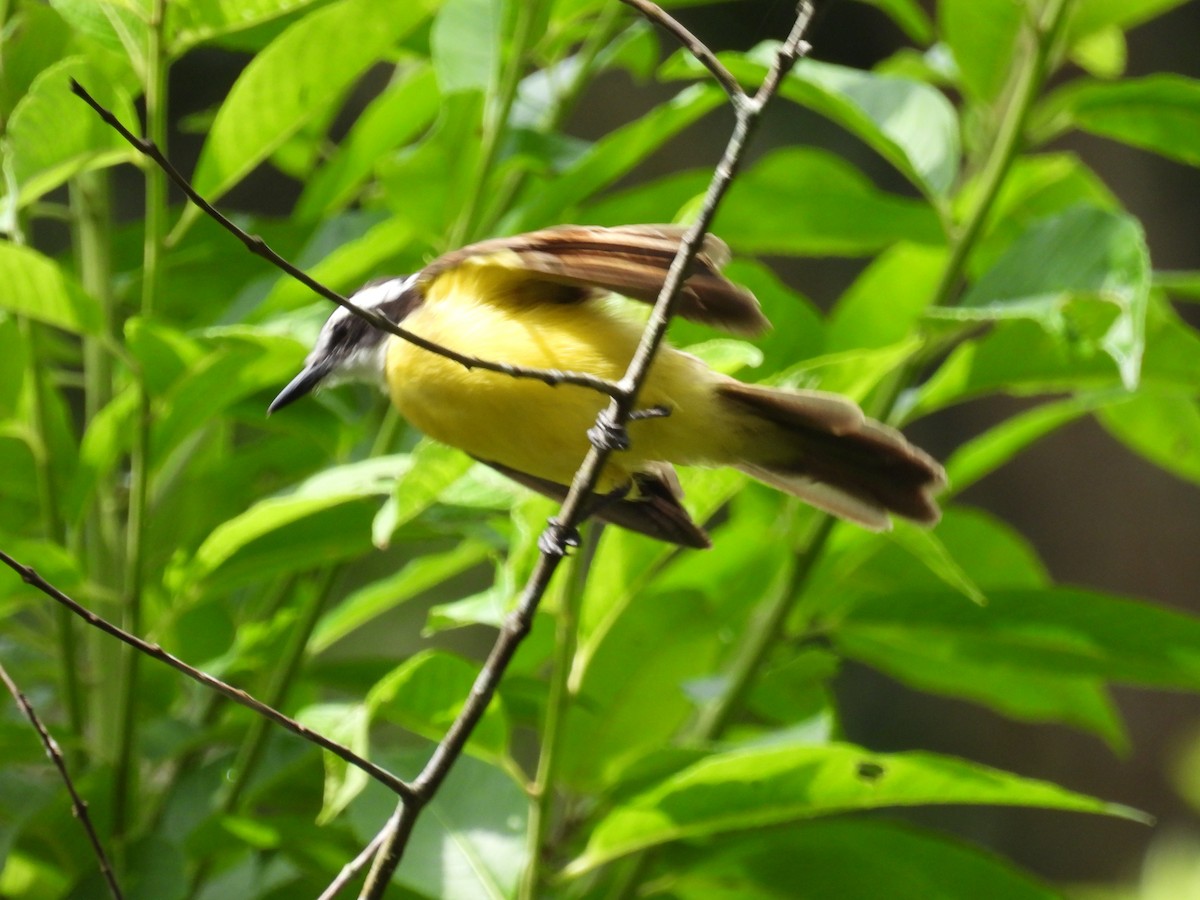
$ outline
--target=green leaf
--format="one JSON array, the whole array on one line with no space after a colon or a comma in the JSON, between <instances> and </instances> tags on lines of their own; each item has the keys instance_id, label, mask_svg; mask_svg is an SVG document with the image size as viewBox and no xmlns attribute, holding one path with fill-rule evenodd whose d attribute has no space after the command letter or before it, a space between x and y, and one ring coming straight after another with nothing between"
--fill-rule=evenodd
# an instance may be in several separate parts
<instances>
[{"instance_id":1,"label":"green leaf","mask_svg":"<svg viewBox=\"0 0 1200 900\"><path fill-rule=\"evenodd\" d=\"M443 785L439 788L416 823L406 850L406 863L397 870L395 881L424 897L435 897L441 900L500 900L516 895L519 878L526 865L526 833L529 799L522 787L500 768L468 756L457 760ZM360 844L369 842L396 808L396 796L378 785L371 785L349 811L349 818ZM384 758L391 771L416 772L426 763L427 750Z\"/></svg>"},{"instance_id":2,"label":"green leaf","mask_svg":"<svg viewBox=\"0 0 1200 900\"><path fill-rule=\"evenodd\" d=\"M501 4L498 0L445 0L434 22L430 38L431 52L440 90L445 95L467 90L486 92L498 73L503 19Z\"/></svg>"},{"instance_id":3,"label":"green leaf","mask_svg":"<svg viewBox=\"0 0 1200 900\"><path fill-rule=\"evenodd\" d=\"M4 242L0 244L0 283L5 287L0 292L0 309L75 333L90 334L98 333L101 327L99 305L88 296L73 278L66 274L59 265L31 248Z\"/></svg>"},{"instance_id":4,"label":"green leaf","mask_svg":"<svg viewBox=\"0 0 1200 900\"><path fill-rule=\"evenodd\" d=\"M1127 48L1124 33L1119 27L1107 26L1081 38L1070 49L1070 59L1089 73L1099 78L1111 79L1116 78L1124 73L1127 61Z\"/></svg>"},{"instance_id":5,"label":"green leaf","mask_svg":"<svg viewBox=\"0 0 1200 900\"><path fill-rule=\"evenodd\" d=\"M195 45L216 38L259 26L282 16L294 13L319 1L317 0L173 0L166 8L166 32L170 46L170 55L176 58Z\"/></svg>"},{"instance_id":6,"label":"green leaf","mask_svg":"<svg viewBox=\"0 0 1200 900\"><path fill-rule=\"evenodd\" d=\"M1109 82L1086 82L1070 84L1045 101L1046 109L1041 113L1055 133L1072 127L1148 150L1189 165L1200 166L1200 80L1169 74L1156 74L1140 78Z\"/></svg>"},{"instance_id":7,"label":"green leaf","mask_svg":"<svg viewBox=\"0 0 1200 900\"><path fill-rule=\"evenodd\" d=\"M81 57L70 57L43 70L14 108L5 135L11 176L17 188L16 205L23 207L63 183L74 174L89 169L133 160L138 154L125 141L69 89L73 78L84 85L123 122L136 128L137 118L128 95L118 87L110 85L102 74Z\"/></svg>"},{"instance_id":8,"label":"green leaf","mask_svg":"<svg viewBox=\"0 0 1200 900\"><path fill-rule=\"evenodd\" d=\"M1091 34L1103 28L1115 26L1126 30L1163 14L1182 4L1187 0L1078 0L1073 5L1069 26L1069 33L1073 39Z\"/></svg>"},{"instance_id":9,"label":"green leaf","mask_svg":"<svg viewBox=\"0 0 1200 900\"><path fill-rule=\"evenodd\" d=\"M1131 389L1138 384L1145 345L1145 320L1150 284L1149 254L1140 224L1130 216L1081 205L1030 227L967 293L958 307L929 310L929 316L956 321L985 321L1029 317L1064 343L1080 343L1104 352L1115 361L1125 386Z\"/></svg>"},{"instance_id":10,"label":"green leaf","mask_svg":"<svg viewBox=\"0 0 1200 900\"><path fill-rule=\"evenodd\" d=\"M894 344L908 337L920 320L921 315L932 300L945 265L945 253L943 249L900 242L875 258L840 298L829 317L827 347L828 351L846 351L858 348L879 348Z\"/></svg>"},{"instance_id":11,"label":"green leaf","mask_svg":"<svg viewBox=\"0 0 1200 900\"><path fill-rule=\"evenodd\" d=\"M1037 589L990 589L986 606L965 605L956 593L941 591L882 594L861 598L840 618L829 622L836 632L906 647L947 661L961 659L979 666L1006 667L1017 672L1096 678L1141 685L1200 691L1200 620L1164 608L1085 590L1052 587Z\"/></svg>"},{"instance_id":12,"label":"green leaf","mask_svg":"<svg viewBox=\"0 0 1200 900\"><path fill-rule=\"evenodd\" d=\"M241 550L262 537L298 521L352 501L389 493L395 480L410 464L407 454L377 458L332 468L309 479L289 494L260 501L236 517L216 527L183 567L169 574L169 582L174 590L208 577ZM322 561L297 554L292 566L293 571L297 562L306 567Z\"/></svg>"},{"instance_id":13,"label":"green leaf","mask_svg":"<svg viewBox=\"0 0 1200 900\"><path fill-rule=\"evenodd\" d=\"M1084 416L1116 398L1114 394L1083 394L1079 396L1042 404L1013 416L960 446L945 463L949 486L949 495L957 494L1002 466L1026 448L1058 429Z\"/></svg>"},{"instance_id":14,"label":"green leaf","mask_svg":"<svg viewBox=\"0 0 1200 900\"><path fill-rule=\"evenodd\" d=\"M329 703L316 705L300 710L296 717L304 725L348 747L361 756L369 756L369 736L370 718L366 703ZM365 772L329 752L322 752L325 769L324 793L322 807L317 820L319 824L329 824L359 795L371 779Z\"/></svg>"},{"instance_id":15,"label":"green leaf","mask_svg":"<svg viewBox=\"0 0 1200 900\"><path fill-rule=\"evenodd\" d=\"M987 601L985 594L939 539L935 533L906 521L897 521L893 530L886 535L919 561L937 578L975 604L984 605Z\"/></svg>"},{"instance_id":16,"label":"green leaf","mask_svg":"<svg viewBox=\"0 0 1200 900\"><path fill-rule=\"evenodd\" d=\"M213 202L264 160L313 117L335 103L361 73L399 39L420 25L431 12L437 0L343 0L320 8L294 23L250 62L228 94L213 123L198 161L193 183L198 192Z\"/></svg>"},{"instance_id":17,"label":"green leaf","mask_svg":"<svg viewBox=\"0 0 1200 900\"><path fill-rule=\"evenodd\" d=\"M418 136L432 122L438 111L440 101L435 74L431 66L421 63L412 65L369 104L331 155L306 182L295 214L301 221L313 221L340 210L351 202L362 184L375 170L379 159Z\"/></svg>"},{"instance_id":18,"label":"green leaf","mask_svg":"<svg viewBox=\"0 0 1200 900\"><path fill-rule=\"evenodd\" d=\"M952 50L964 86L968 94L977 101L988 104L996 99L1008 81L1018 52L1018 42L1025 20L1032 15L1025 0L943 0L938 5L939 26L945 40Z\"/></svg>"},{"instance_id":19,"label":"green leaf","mask_svg":"<svg viewBox=\"0 0 1200 900\"><path fill-rule=\"evenodd\" d=\"M372 531L373 543L382 550L387 547L396 531L432 506L443 492L465 475L475 463L470 457L458 450L430 440L423 440L410 454L411 465L397 478L391 494L376 516Z\"/></svg>"},{"instance_id":20,"label":"green leaf","mask_svg":"<svg viewBox=\"0 0 1200 900\"><path fill-rule=\"evenodd\" d=\"M808 896L854 900L880 900L883 885L890 900L1060 900L1059 893L1041 884L997 856L948 836L895 822L858 818L807 822L783 832L731 837L720 845L701 848L680 847L673 851L670 861L678 876L671 878L671 895L682 900L778 900L794 896L800 883Z\"/></svg>"},{"instance_id":21,"label":"green leaf","mask_svg":"<svg viewBox=\"0 0 1200 900\"><path fill-rule=\"evenodd\" d=\"M850 745L809 746L772 744L715 754L671 776L659 784L618 805L596 825L583 855L566 866L565 875L576 876L635 852L674 841L707 838L853 810L936 804L977 804L1029 806L1113 815L1141 821L1145 818L1131 809L1078 794L1057 786L964 761L922 752L878 754Z\"/></svg>"},{"instance_id":22,"label":"green leaf","mask_svg":"<svg viewBox=\"0 0 1200 900\"><path fill-rule=\"evenodd\" d=\"M410 561L394 574L358 589L343 600L338 606L322 617L308 643L308 651L312 654L321 653L342 638L411 599L437 586L486 560L490 554L490 548L482 542L468 540L445 552L424 554Z\"/></svg>"},{"instance_id":23,"label":"green leaf","mask_svg":"<svg viewBox=\"0 0 1200 900\"><path fill-rule=\"evenodd\" d=\"M1127 446L1156 465L1181 478L1200 485L1200 408L1196 392L1178 392L1142 391L1122 402L1113 404L1101 410L1097 418L1110 432Z\"/></svg>"},{"instance_id":24,"label":"green leaf","mask_svg":"<svg viewBox=\"0 0 1200 900\"><path fill-rule=\"evenodd\" d=\"M436 742L442 738L458 716L478 674L478 665L444 651L429 650L419 653L388 673L372 687L365 700L372 720L387 720ZM508 753L509 727L500 699L495 698L470 735L467 750L490 761L505 761Z\"/></svg>"},{"instance_id":25,"label":"green leaf","mask_svg":"<svg viewBox=\"0 0 1200 900\"><path fill-rule=\"evenodd\" d=\"M146 64L151 8L150 0L52 0L51 6L77 31L93 39L108 50L127 56L141 83L145 83Z\"/></svg>"},{"instance_id":26,"label":"green leaf","mask_svg":"<svg viewBox=\"0 0 1200 900\"><path fill-rule=\"evenodd\" d=\"M693 85L631 123L613 131L597 142L575 163L554 177L552 189L543 184L530 187L520 199L519 204L501 229L506 232L514 233L573 219L572 212L576 206L621 178L673 136L722 103L725 95L718 89L708 85Z\"/></svg>"},{"instance_id":27,"label":"green leaf","mask_svg":"<svg viewBox=\"0 0 1200 900\"><path fill-rule=\"evenodd\" d=\"M936 213L923 202L879 191L855 168L831 154L810 148L790 148L775 151L744 172L735 182L717 214L714 230L739 252L751 254L804 255L867 255L902 240L925 244L942 244L943 237Z\"/></svg>"},{"instance_id":28,"label":"green leaf","mask_svg":"<svg viewBox=\"0 0 1200 900\"><path fill-rule=\"evenodd\" d=\"M927 195L936 198L945 196L952 187L957 173L960 153L958 121L953 107L941 92L924 83L803 58L793 69L781 87L780 94L833 120L870 145ZM778 43L765 42L743 54L721 54L721 59L741 83L760 84L778 52ZM688 54L681 52L665 65L663 77L701 77L706 70Z\"/></svg>"}]
</instances>

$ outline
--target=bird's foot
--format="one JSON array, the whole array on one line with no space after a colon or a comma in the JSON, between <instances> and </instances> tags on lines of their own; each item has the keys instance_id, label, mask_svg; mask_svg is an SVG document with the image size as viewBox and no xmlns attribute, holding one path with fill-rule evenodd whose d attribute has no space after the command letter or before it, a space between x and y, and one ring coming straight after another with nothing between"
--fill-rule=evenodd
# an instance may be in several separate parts
<instances>
[{"instance_id":1,"label":"bird's foot","mask_svg":"<svg viewBox=\"0 0 1200 900\"><path fill-rule=\"evenodd\" d=\"M594 426L588 430L587 435L591 443L598 449L615 452L628 450L631 445L631 439L625 426L616 422L607 409L600 413ZM658 405L631 412L628 417L630 421L670 416L670 410L664 406Z\"/></svg>"},{"instance_id":2,"label":"bird's foot","mask_svg":"<svg viewBox=\"0 0 1200 900\"><path fill-rule=\"evenodd\" d=\"M563 525L556 518L550 518L547 527L538 538L538 549L543 554L561 557L567 556L570 547L579 547L581 542L580 534L577 528Z\"/></svg>"},{"instance_id":3,"label":"bird's foot","mask_svg":"<svg viewBox=\"0 0 1200 900\"><path fill-rule=\"evenodd\" d=\"M600 413L595 423L587 432L588 439L596 449L611 451L624 451L629 449L631 445L630 437L624 425L617 423L607 409Z\"/></svg>"}]
</instances>

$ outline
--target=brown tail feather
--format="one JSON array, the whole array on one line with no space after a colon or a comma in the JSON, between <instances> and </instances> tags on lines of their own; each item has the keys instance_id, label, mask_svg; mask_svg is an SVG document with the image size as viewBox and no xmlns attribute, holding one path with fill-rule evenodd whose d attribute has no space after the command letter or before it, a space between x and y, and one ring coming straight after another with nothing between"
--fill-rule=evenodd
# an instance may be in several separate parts
<instances>
[{"instance_id":1,"label":"brown tail feather","mask_svg":"<svg viewBox=\"0 0 1200 900\"><path fill-rule=\"evenodd\" d=\"M888 512L928 525L936 524L941 514L933 495L946 483L943 468L923 451L909 443L899 431L867 418L855 404L837 395L810 391L789 391L742 384L731 380L719 388L719 394L739 411L773 427L764 435L761 428L750 427L757 436L747 444L752 457L737 465L742 471L783 491L799 496L814 506L874 530L889 528Z\"/></svg>"}]
</instances>

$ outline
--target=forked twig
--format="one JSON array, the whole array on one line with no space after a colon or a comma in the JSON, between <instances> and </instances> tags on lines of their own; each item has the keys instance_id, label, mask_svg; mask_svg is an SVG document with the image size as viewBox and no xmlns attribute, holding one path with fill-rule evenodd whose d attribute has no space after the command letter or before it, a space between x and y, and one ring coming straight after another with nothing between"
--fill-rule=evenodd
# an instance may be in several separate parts
<instances>
[{"instance_id":1,"label":"forked twig","mask_svg":"<svg viewBox=\"0 0 1200 900\"><path fill-rule=\"evenodd\" d=\"M575 476L568 495L549 530L550 537L522 593L518 606L506 619L460 713L412 785L417 802L405 801L382 831L387 835L360 895L360 900L380 900L399 863L419 810L436 793L484 713L514 653L531 628L534 614L563 555L563 540L586 515L585 500L593 491L615 442L596 441ZM622 391L597 418L595 432L613 434L623 430L669 325L685 275L740 165L749 137L785 75L809 47L802 39L814 12L810 0L800 0L795 22L756 94L735 99L736 125L710 182L698 219L687 231L671 265L637 349L620 383ZM678 24L668 27L675 35L699 42ZM655 6L654 20L662 24L671 17Z\"/></svg>"},{"instance_id":2,"label":"forked twig","mask_svg":"<svg viewBox=\"0 0 1200 900\"><path fill-rule=\"evenodd\" d=\"M87 802L80 796L68 771L65 759L56 741L45 727L31 704L1 664L0 678L39 737L47 755L57 769L71 799L73 813L83 827L111 896L116 900L123 900L123 895L111 864L89 815Z\"/></svg>"},{"instance_id":3,"label":"forked twig","mask_svg":"<svg viewBox=\"0 0 1200 900\"><path fill-rule=\"evenodd\" d=\"M138 151L160 167L191 201L238 239L251 252L266 260L315 292L367 322L377 329L393 335L427 351L456 362L468 370L477 369L496 372L516 378L536 380L551 386L566 384L581 386L615 398L620 396L621 388L611 381L586 373L535 368L488 360L454 351L404 328L375 311L363 308L310 276L275 252L260 236L250 234L235 224L200 195L163 153L153 141L138 137L128 130L112 112L98 102L83 86L72 78L71 90L84 101L110 126Z\"/></svg>"},{"instance_id":4,"label":"forked twig","mask_svg":"<svg viewBox=\"0 0 1200 900\"><path fill-rule=\"evenodd\" d=\"M20 576L22 580L65 607L90 625L120 640L146 655L166 664L201 684L221 694L339 757L390 789L405 801L416 798L412 786L380 766L361 757L349 748L310 729L290 717L235 687L186 663L158 646L138 638L87 609L46 580L31 567L23 565L0 549L0 560Z\"/></svg>"}]
</instances>

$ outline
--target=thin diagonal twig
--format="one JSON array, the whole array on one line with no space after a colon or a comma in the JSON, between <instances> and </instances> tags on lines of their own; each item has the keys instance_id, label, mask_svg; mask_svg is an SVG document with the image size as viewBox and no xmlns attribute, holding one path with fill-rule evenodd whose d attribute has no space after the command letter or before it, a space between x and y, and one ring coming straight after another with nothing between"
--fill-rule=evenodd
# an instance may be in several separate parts
<instances>
[{"instance_id":1,"label":"thin diagonal twig","mask_svg":"<svg viewBox=\"0 0 1200 900\"><path fill-rule=\"evenodd\" d=\"M400 861L414 820L444 780L485 711L511 659L532 626L534 614L549 583L562 558L564 539L586 515L585 500L595 489L614 442L596 441L576 474L567 497L550 527L550 537L520 598L517 608L509 615L458 716L412 785L418 803L404 802L385 828L388 834L360 896L360 900L380 900L392 876ZM808 47L802 38L814 14L811 2L801 0L791 33L780 47L769 72L755 95L734 104L738 120L724 153L715 170L696 222L687 231L671 265L636 352L619 384L623 390L598 417L595 430L604 435L622 432L667 330L686 273L738 169L749 138L783 78ZM667 14L659 10L655 20L661 22ZM680 25L673 33L687 33Z\"/></svg>"},{"instance_id":2,"label":"thin diagonal twig","mask_svg":"<svg viewBox=\"0 0 1200 900\"><path fill-rule=\"evenodd\" d=\"M332 900L365 868L370 864L377 851L390 832L389 827L385 826L359 854L342 868L334 879L319 896L316 900ZM389 826L395 817L389 820Z\"/></svg>"},{"instance_id":3,"label":"thin diagonal twig","mask_svg":"<svg viewBox=\"0 0 1200 900\"><path fill-rule=\"evenodd\" d=\"M123 900L123 895L111 864L89 815L87 802L80 796L68 771L65 759L56 741L43 724L33 707L2 665L0 665L0 678L39 737L47 755L57 769L71 799L73 813L83 827L111 896L116 900Z\"/></svg>"},{"instance_id":4,"label":"thin diagonal twig","mask_svg":"<svg viewBox=\"0 0 1200 900\"><path fill-rule=\"evenodd\" d=\"M710 71L738 109L749 98L745 91L732 74L709 48L679 22L650 0L621 0L621 2L634 8L647 18L669 32L703 65Z\"/></svg>"},{"instance_id":5,"label":"thin diagonal twig","mask_svg":"<svg viewBox=\"0 0 1200 900\"><path fill-rule=\"evenodd\" d=\"M0 560L20 576L22 580L68 609L89 624L182 673L186 676L273 721L308 741L329 751L390 789L406 802L416 798L412 786L387 770L363 758L347 747L308 728L294 719L254 698L245 692L211 675L193 667L159 647L133 635L92 612L40 576L33 568L22 564L0 549Z\"/></svg>"},{"instance_id":6,"label":"thin diagonal twig","mask_svg":"<svg viewBox=\"0 0 1200 900\"><path fill-rule=\"evenodd\" d=\"M72 78L71 89L132 146L162 169L190 200L242 242L248 250L266 260L315 292L382 331L391 334L420 348L453 361L469 370L476 369L496 372L516 378L535 380L553 386L568 384L588 388L614 398L620 396L621 388L611 381L587 373L535 368L488 360L456 352L406 329L375 311L363 308L310 276L275 252L260 236L250 234L239 227L202 197L166 157L154 142L139 138L127 129L112 112L100 104L85 88Z\"/></svg>"}]
</instances>

